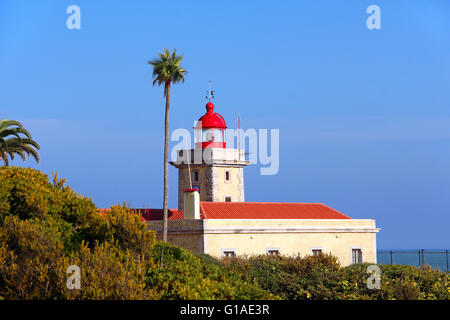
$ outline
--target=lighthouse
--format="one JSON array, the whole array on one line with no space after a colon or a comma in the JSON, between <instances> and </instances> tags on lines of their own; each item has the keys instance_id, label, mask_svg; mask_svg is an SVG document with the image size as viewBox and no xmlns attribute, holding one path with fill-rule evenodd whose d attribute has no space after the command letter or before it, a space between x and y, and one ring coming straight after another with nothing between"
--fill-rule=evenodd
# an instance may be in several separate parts
<instances>
[{"instance_id":1,"label":"lighthouse","mask_svg":"<svg viewBox=\"0 0 450 320\"><path fill-rule=\"evenodd\" d=\"M226 148L225 136L227 127L225 119L221 115L215 111L215 107L211 100L213 93L209 89L207 98L209 100L206 105L206 113L198 119L194 127L194 136L195 138L194 149L179 150L177 154L177 160L169 163L178 169L178 210L184 210L184 194L185 190L190 190L197 189L200 196L200 201L205 202L244 202L244 174L243 170L250 162L245 159L245 150Z\"/></svg>"},{"instance_id":2,"label":"lighthouse","mask_svg":"<svg viewBox=\"0 0 450 320\"><path fill-rule=\"evenodd\" d=\"M244 169L250 162L246 160L244 150L229 148L226 142L227 124L212 102L212 91L208 90L206 112L194 123L195 139L193 149L178 150L176 160L169 163L178 169L178 209L168 209L168 242L192 251L196 254L208 254L215 257L226 257L242 255L298 255L302 256L326 253L334 255L343 266L356 263L369 263L373 264L377 263L376 233L380 230L373 219L354 219L322 203L272 202L244 202ZM138 209L150 230L155 231L157 239L162 239L163 209Z\"/></svg>"}]
</instances>

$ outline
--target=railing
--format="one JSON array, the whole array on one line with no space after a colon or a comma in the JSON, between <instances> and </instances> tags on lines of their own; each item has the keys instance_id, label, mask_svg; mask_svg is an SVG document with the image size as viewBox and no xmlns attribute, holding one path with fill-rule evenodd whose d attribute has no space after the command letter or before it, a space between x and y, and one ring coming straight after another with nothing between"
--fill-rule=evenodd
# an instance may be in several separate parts
<instances>
[{"instance_id":1,"label":"railing","mask_svg":"<svg viewBox=\"0 0 450 320\"><path fill-rule=\"evenodd\" d=\"M377 250L377 262L381 264L398 264L418 266L428 265L436 269L449 272L449 250L429 250L420 249L416 250Z\"/></svg>"}]
</instances>

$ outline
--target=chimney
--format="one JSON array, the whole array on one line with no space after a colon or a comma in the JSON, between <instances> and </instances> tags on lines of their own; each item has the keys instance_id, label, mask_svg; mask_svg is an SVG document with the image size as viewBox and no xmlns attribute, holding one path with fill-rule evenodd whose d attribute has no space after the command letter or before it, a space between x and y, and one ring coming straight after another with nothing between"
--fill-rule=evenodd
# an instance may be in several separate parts
<instances>
[{"instance_id":1,"label":"chimney","mask_svg":"<svg viewBox=\"0 0 450 320\"><path fill-rule=\"evenodd\" d=\"M199 194L198 189L185 189L184 192L184 219L200 219L200 198Z\"/></svg>"}]
</instances>

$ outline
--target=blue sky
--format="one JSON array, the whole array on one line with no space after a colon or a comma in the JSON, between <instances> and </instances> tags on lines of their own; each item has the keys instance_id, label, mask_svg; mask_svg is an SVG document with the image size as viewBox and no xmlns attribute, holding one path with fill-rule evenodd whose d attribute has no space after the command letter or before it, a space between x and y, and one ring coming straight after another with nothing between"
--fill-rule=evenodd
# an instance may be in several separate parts
<instances>
[{"instance_id":1,"label":"blue sky","mask_svg":"<svg viewBox=\"0 0 450 320\"><path fill-rule=\"evenodd\" d=\"M280 128L280 170L276 176L260 176L257 164L245 170L246 201L322 202L355 218L374 218L382 229L378 236L378 248L450 248L450 25L450 1L366 1L362 0L318 1L123 1L1 0L0 8L0 117L22 121L41 145L41 163L15 161L15 165L36 167L50 175L54 169L76 190L91 197L100 208L127 201L132 207L162 207L164 102L161 88L152 87L151 68L145 63L165 47L176 48L184 55L183 64L189 72L184 84L172 89L171 128L188 128L204 113L205 95L209 79L213 81L216 110L224 116L229 127L235 127L238 112L243 128ZM66 9L71 3L81 7L81 30L68 30ZM371 3L381 7L381 30L368 30L366 9ZM170 207L176 207L177 177L175 169L170 168Z\"/></svg>"}]
</instances>

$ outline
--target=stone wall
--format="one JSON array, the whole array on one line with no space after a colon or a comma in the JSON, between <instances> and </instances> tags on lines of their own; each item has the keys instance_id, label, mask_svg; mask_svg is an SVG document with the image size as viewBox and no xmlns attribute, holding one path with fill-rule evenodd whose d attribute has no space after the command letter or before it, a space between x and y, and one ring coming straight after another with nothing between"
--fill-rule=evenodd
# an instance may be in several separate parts
<instances>
[{"instance_id":1,"label":"stone wall","mask_svg":"<svg viewBox=\"0 0 450 320\"><path fill-rule=\"evenodd\" d=\"M250 163L245 158L244 150L215 148L209 148L202 151L209 153L210 162L203 161L200 163L194 161L196 156L195 152L203 150L182 150L178 152L178 157L177 162L170 162L179 170L178 177L178 210L184 210L183 195L183 190L191 188L190 177L191 177L193 187L197 185L200 187L200 201L205 201L224 202L226 196L231 197L232 202L241 202L245 201L244 190L244 173L243 168ZM226 181L225 175L228 170L230 174L230 181ZM199 177L199 181L195 181L194 176L194 172L198 172ZM191 176L189 176L189 168L191 172ZM188 162L189 154L191 158Z\"/></svg>"},{"instance_id":2,"label":"stone wall","mask_svg":"<svg viewBox=\"0 0 450 320\"><path fill-rule=\"evenodd\" d=\"M200 201L205 201L224 202L226 196L230 196L232 198L232 202L245 201L244 190L244 173L242 167L224 166L208 166L192 165L190 168L191 172L192 186L199 185L200 187ZM188 168L179 168L179 175L178 200L178 210L184 210L183 195L183 190L190 189L189 170ZM199 180L198 182L194 180L194 172L198 172ZM225 177L227 170L230 175L230 181L226 181Z\"/></svg>"},{"instance_id":3,"label":"stone wall","mask_svg":"<svg viewBox=\"0 0 450 320\"><path fill-rule=\"evenodd\" d=\"M168 230L168 242L180 247L187 249L191 251L196 254L205 253L204 243L203 220L177 220L175 221L169 221ZM162 221L151 221L147 222L148 229L155 231L157 240L162 240Z\"/></svg>"}]
</instances>

